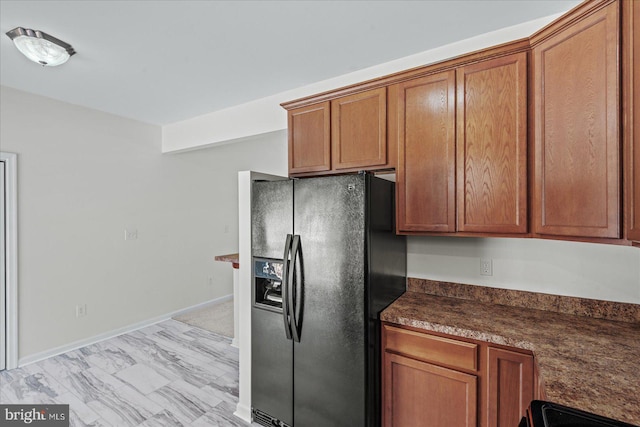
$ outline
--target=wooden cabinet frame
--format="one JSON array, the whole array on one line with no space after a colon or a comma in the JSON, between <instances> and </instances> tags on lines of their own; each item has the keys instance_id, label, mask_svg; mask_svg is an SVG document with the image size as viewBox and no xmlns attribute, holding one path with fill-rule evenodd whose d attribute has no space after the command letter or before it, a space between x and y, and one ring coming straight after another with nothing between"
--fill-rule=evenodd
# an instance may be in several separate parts
<instances>
[{"instance_id":1,"label":"wooden cabinet frame","mask_svg":"<svg viewBox=\"0 0 640 427\"><path fill-rule=\"evenodd\" d=\"M288 157L289 175L298 177L357 172L363 170L390 170L396 167L397 150L395 140L387 141L387 87L380 87L334 99L288 109Z\"/></svg>"},{"instance_id":2,"label":"wooden cabinet frame","mask_svg":"<svg viewBox=\"0 0 640 427\"><path fill-rule=\"evenodd\" d=\"M461 67L456 70L457 84L456 135L457 165L457 230L463 232L490 233L524 233L528 232L527 198L527 53L518 53Z\"/></svg>"},{"instance_id":3,"label":"wooden cabinet frame","mask_svg":"<svg viewBox=\"0 0 640 427\"><path fill-rule=\"evenodd\" d=\"M524 413L534 397L534 369L532 356L517 352L500 348L488 347L487 382L487 399L486 403L487 425L496 427L517 426L514 420L519 420Z\"/></svg>"},{"instance_id":4,"label":"wooden cabinet frame","mask_svg":"<svg viewBox=\"0 0 640 427\"><path fill-rule=\"evenodd\" d=\"M331 170L330 133L330 106L329 101L301 107L288 112L288 128L289 148L288 153L290 173L302 173L327 171Z\"/></svg>"},{"instance_id":5,"label":"wooden cabinet frame","mask_svg":"<svg viewBox=\"0 0 640 427\"><path fill-rule=\"evenodd\" d=\"M389 139L397 139L398 149L397 192L397 227L400 232L453 232L485 234L526 234L528 230L527 199L527 53L522 52L483 61L395 85L390 89L390 102L397 110L395 115L390 116L390 127L396 131Z\"/></svg>"},{"instance_id":6,"label":"wooden cabinet frame","mask_svg":"<svg viewBox=\"0 0 640 427\"><path fill-rule=\"evenodd\" d=\"M396 354L388 354L385 358L384 367L385 377L383 394L385 398L383 403L384 409L383 426L388 427L427 426L434 415L438 416L439 425L446 425L464 427L477 427L477 377L466 373L424 362ZM448 396L436 395L436 391L452 393ZM430 397L417 403L414 399L422 397ZM428 396L421 396L423 391ZM402 406L396 411L396 406ZM422 420L422 416L429 418ZM420 385L425 386L425 391ZM417 385L421 390L416 390ZM420 383L420 379L426 380Z\"/></svg>"},{"instance_id":7,"label":"wooden cabinet frame","mask_svg":"<svg viewBox=\"0 0 640 427\"><path fill-rule=\"evenodd\" d=\"M397 413L403 405L397 401L404 396L412 400L412 386L417 387L419 394L435 384L424 387L416 381L431 381L442 386L441 390L447 390L447 383L457 383L452 400L449 404L465 408L465 420L473 426L482 427L516 427L531 399L541 399L543 390L538 386L538 375L532 354L528 351L411 327L382 322L382 406L384 427L397 426L396 421L406 418ZM411 412L410 417L418 417L431 408L404 408ZM459 385L465 383L468 391L467 399L463 405ZM412 370L415 374L414 382L406 379ZM394 378L394 374L404 378ZM472 414L470 408L475 408ZM475 403L469 402L473 398Z\"/></svg>"},{"instance_id":8,"label":"wooden cabinet frame","mask_svg":"<svg viewBox=\"0 0 640 427\"><path fill-rule=\"evenodd\" d=\"M625 234L627 239L640 246L640 65L636 67L636 63L640 61L640 4L634 0L623 0L622 5L622 66L623 88L623 125L625 166L624 184L625 198L624 202L625 216Z\"/></svg>"},{"instance_id":9,"label":"wooden cabinet frame","mask_svg":"<svg viewBox=\"0 0 640 427\"><path fill-rule=\"evenodd\" d=\"M380 88L339 98L331 101L331 125L332 169L338 170L358 168L383 167L387 165L387 101L386 88Z\"/></svg>"},{"instance_id":10,"label":"wooden cabinet frame","mask_svg":"<svg viewBox=\"0 0 640 427\"><path fill-rule=\"evenodd\" d=\"M397 207L397 229L401 232L421 231L448 232L456 232L455 161L455 71L451 70L408 81L392 86L389 91L389 103L395 107L396 114L389 117L390 128L396 132L390 134L389 138L398 142L398 164L396 177Z\"/></svg>"},{"instance_id":11,"label":"wooden cabinet frame","mask_svg":"<svg viewBox=\"0 0 640 427\"><path fill-rule=\"evenodd\" d=\"M621 229L620 160L620 98L618 62L619 28L619 3L614 2L561 26L552 34L533 48L534 131L533 232L540 235L571 236L589 238L619 238Z\"/></svg>"}]
</instances>

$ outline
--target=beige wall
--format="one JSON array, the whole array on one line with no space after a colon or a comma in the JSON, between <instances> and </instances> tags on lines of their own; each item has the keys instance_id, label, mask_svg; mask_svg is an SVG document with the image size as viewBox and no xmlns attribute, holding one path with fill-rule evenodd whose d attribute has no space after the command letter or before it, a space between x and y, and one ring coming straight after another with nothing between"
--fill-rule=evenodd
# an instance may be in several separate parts
<instances>
[{"instance_id":1,"label":"beige wall","mask_svg":"<svg viewBox=\"0 0 640 427\"><path fill-rule=\"evenodd\" d=\"M181 154L161 154L161 131L158 127L2 87L0 94L0 150L18 154L19 286L19 358L28 357L232 293L232 270L229 264L213 261L215 255L237 251L237 174L238 170L257 169L273 173L286 173L286 138L283 132L263 136L257 139ZM138 240L124 241L124 228L137 228ZM75 318L76 304L87 304L87 317Z\"/></svg>"}]
</instances>

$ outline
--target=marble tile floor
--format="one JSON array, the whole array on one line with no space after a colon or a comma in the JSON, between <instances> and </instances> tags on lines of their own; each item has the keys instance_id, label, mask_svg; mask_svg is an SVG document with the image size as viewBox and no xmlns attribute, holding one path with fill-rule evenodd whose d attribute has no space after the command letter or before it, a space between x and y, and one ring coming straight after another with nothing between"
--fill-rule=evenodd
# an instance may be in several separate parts
<instances>
[{"instance_id":1,"label":"marble tile floor","mask_svg":"<svg viewBox=\"0 0 640 427\"><path fill-rule=\"evenodd\" d=\"M233 415L238 400L238 350L230 345L231 339L175 320L169 320L10 371L0 371L0 403L35 404L58 403L70 405L70 427L123 427L132 426L149 427L177 427L181 426L204 427L244 427L248 425Z\"/></svg>"}]
</instances>

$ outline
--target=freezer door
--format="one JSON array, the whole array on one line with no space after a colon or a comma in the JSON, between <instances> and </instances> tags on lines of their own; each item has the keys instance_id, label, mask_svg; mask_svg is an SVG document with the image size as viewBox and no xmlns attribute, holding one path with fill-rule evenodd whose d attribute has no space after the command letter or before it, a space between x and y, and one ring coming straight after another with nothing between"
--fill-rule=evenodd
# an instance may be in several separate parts
<instances>
[{"instance_id":1,"label":"freezer door","mask_svg":"<svg viewBox=\"0 0 640 427\"><path fill-rule=\"evenodd\" d=\"M252 355L252 376L251 403L253 409L285 423L289 426L293 425L293 376L292 368L293 360L292 341L285 338L281 314L253 306L252 311Z\"/></svg>"},{"instance_id":2,"label":"freezer door","mask_svg":"<svg viewBox=\"0 0 640 427\"><path fill-rule=\"evenodd\" d=\"M252 407L264 415L280 420L289 425L293 425L293 342L286 338L282 310L262 307L253 303L255 299L255 270L252 282L251 334L252 350ZM252 260L258 258L283 259L287 234L291 234L293 230L292 206L293 200L293 188L291 180L267 182L254 182L252 192ZM267 417L261 416L261 421Z\"/></svg>"},{"instance_id":3,"label":"freezer door","mask_svg":"<svg viewBox=\"0 0 640 427\"><path fill-rule=\"evenodd\" d=\"M365 425L366 344L365 305L365 175L346 175L322 178L295 180L294 185L294 233L300 236L300 252L303 284L300 288L303 305L300 322L300 342L294 343L294 425L305 427L359 427Z\"/></svg>"},{"instance_id":4,"label":"freezer door","mask_svg":"<svg viewBox=\"0 0 640 427\"><path fill-rule=\"evenodd\" d=\"M290 179L281 181L274 181L254 182L252 186L252 253L253 257L274 258L283 258L286 235L293 232L293 183Z\"/></svg>"}]
</instances>

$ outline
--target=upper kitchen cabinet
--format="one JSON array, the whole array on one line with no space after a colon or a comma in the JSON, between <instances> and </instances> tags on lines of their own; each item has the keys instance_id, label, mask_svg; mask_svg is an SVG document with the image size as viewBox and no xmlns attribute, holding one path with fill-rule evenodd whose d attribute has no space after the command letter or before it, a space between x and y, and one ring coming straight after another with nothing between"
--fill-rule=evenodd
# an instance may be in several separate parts
<instances>
[{"instance_id":1,"label":"upper kitchen cabinet","mask_svg":"<svg viewBox=\"0 0 640 427\"><path fill-rule=\"evenodd\" d=\"M620 146L618 45L619 41L619 2L600 1L597 9L588 3L571 15L565 17L533 36L534 158L533 232L542 235L584 237L589 238L620 238Z\"/></svg>"},{"instance_id":2,"label":"upper kitchen cabinet","mask_svg":"<svg viewBox=\"0 0 640 427\"><path fill-rule=\"evenodd\" d=\"M396 177L397 187L397 229L401 232L423 231L444 232L455 232L455 71L451 70L393 85L389 89L389 103L395 113L389 115L390 139L397 138L398 144L398 161Z\"/></svg>"},{"instance_id":3,"label":"upper kitchen cabinet","mask_svg":"<svg viewBox=\"0 0 640 427\"><path fill-rule=\"evenodd\" d=\"M638 33L640 0L587 0L529 37L283 104L289 113L289 175L302 176L396 169L396 208L397 232L403 234L446 234L460 236L516 236L640 245L640 143L639 72L640 44Z\"/></svg>"},{"instance_id":4,"label":"upper kitchen cabinet","mask_svg":"<svg viewBox=\"0 0 640 427\"><path fill-rule=\"evenodd\" d=\"M635 66L640 59L640 3L632 0L625 0L623 4L622 14L623 30L622 51L623 63L623 86L624 136L626 160L625 165L626 169L625 178L626 198L625 202L626 216L626 231L627 239L640 243L640 66Z\"/></svg>"},{"instance_id":5,"label":"upper kitchen cabinet","mask_svg":"<svg viewBox=\"0 0 640 427\"><path fill-rule=\"evenodd\" d=\"M390 139L396 138L398 147L397 188L398 231L403 232L456 232L490 234L525 234L527 227L527 53L520 52L493 59L485 60L397 84L389 88L390 105L395 101L395 113L389 115Z\"/></svg>"},{"instance_id":6,"label":"upper kitchen cabinet","mask_svg":"<svg viewBox=\"0 0 640 427\"><path fill-rule=\"evenodd\" d=\"M527 233L527 54L522 52L457 68L457 230L463 232L496 233Z\"/></svg>"},{"instance_id":7,"label":"upper kitchen cabinet","mask_svg":"<svg viewBox=\"0 0 640 427\"><path fill-rule=\"evenodd\" d=\"M389 149L387 145L387 101L386 86L335 97L320 97L325 100L317 103L317 99L298 101L282 105L288 110L289 136L289 176L307 176L370 170L389 169L395 167L396 148Z\"/></svg>"},{"instance_id":8,"label":"upper kitchen cabinet","mask_svg":"<svg viewBox=\"0 0 640 427\"><path fill-rule=\"evenodd\" d=\"M332 168L336 170L360 168L382 167L387 165L387 141L386 126L387 122L386 109L387 102L386 95L386 88L383 87L335 99L331 101Z\"/></svg>"},{"instance_id":9,"label":"upper kitchen cabinet","mask_svg":"<svg viewBox=\"0 0 640 427\"><path fill-rule=\"evenodd\" d=\"M327 171L331 169L330 122L330 102L323 102L294 109L288 112L289 146L289 174Z\"/></svg>"}]
</instances>

